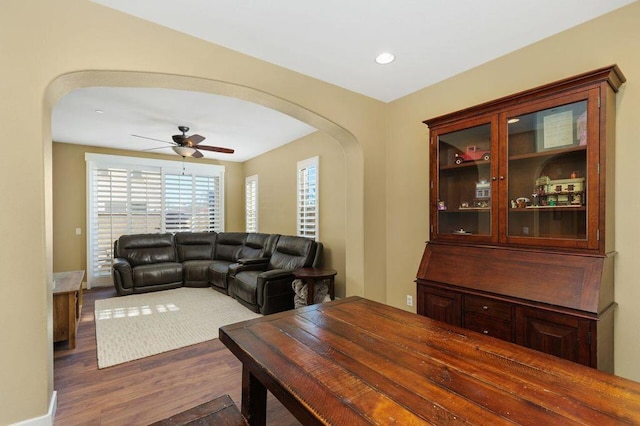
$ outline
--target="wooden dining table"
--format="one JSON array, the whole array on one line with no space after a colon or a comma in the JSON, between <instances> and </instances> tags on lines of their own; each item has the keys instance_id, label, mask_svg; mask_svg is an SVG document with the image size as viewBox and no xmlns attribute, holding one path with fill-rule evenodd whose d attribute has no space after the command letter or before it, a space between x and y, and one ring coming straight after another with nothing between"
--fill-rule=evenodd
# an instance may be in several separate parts
<instances>
[{"instance_id":1,"label":"wooden dining table","mask_svg":"<svg viewBox=\"0 0 640 426\"><path fill-rule=\"evenodd\" d=\"M640 424L640 383L623 378L465 329L443 323L360 297L350 297L284 312L219 328L220 339L243 364L241 412L251 425L266 425L266 398L268 390L303 424L357 425L361 424L434 425L459 424L580 425L599 425Z\"/></svg>"}]
</instances>

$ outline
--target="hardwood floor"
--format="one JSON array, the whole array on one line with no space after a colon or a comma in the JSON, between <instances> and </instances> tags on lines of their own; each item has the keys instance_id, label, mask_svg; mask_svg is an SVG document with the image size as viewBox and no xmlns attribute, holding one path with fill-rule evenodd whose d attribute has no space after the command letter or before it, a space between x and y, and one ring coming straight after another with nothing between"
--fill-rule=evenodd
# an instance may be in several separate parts
<instances>
[{"instance_id":1,"label":"hardwood floor","mask_svg":"<svg viewBox=\"0 0 640 426\"><path fill-rule=\"evenodd\" d=\"M228 393L239 408L241 400L241 364L218 339L100 370L97 366L94 313L94 300L116 296L114 288L98 288L84 292L81 321L79 326L76 349L68 350L64 341L55 345L54 356L54 388L57 392L57 408L54 425L147 425ZM269 394L268 403L268 424L282 426L300 424L279 402L276 398Z\"/></svg>"}]
</instances>

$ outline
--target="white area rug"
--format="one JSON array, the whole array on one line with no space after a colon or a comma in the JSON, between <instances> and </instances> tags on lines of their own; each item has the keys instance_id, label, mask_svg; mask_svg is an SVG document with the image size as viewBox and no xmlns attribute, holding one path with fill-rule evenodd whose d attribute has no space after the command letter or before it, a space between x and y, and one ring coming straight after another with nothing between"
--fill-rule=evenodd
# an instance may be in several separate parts
<instances>
[{"instance_id":1,"label":"white area rug","mask_svg":"<svg viewBox=\"0 0 640 426\"><path fill-rule=\"evenodd\" d=\"M159 291L146 294L131 295L95 301L95 313L98 368L103 368L153 355L186 346L218 338L218 327L262 316L251 311L232 298L209 288L182 288Z\"/></svg>"}]
</instances>

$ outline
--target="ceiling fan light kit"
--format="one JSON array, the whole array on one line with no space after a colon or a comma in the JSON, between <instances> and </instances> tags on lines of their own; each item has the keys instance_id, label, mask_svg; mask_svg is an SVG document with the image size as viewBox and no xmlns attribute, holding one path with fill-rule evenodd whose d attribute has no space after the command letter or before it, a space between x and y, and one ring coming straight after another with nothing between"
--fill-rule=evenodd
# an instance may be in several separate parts
<instances>
[{"instance_id":1,"label":"ceiling fan light kit","mask_svg":"<svg viewBox=\"0 0 640 426\"><path fill-rule=\"evenodd\" d=\"M184 146L173 146L172 149L179 155L185 157L191 157L196 151L195 149L190 147Z\"/></svg>"},{"instance_id":2,"label":"ceiling fan light kit","mask_svg":"<svg viewBox=\"0 0 640 426\"><path fill-rule=\"evenodd\" d=\"M181 134L172 136L173 143L161 140L133 134L131 136L158 141L174 145L171 148L179 155L183 157L202 158L204 155L199 151L202 150L224 153L233 154L235 150L228 148L200 145L199 144L206 138L197 134L189 136L185 135L189 131L189 127L183 126L178 126L178 129L183 133ZM151 148L151 150L164 148L166 147L160 147L158 148Z\"/></svg>"}]
</instances>

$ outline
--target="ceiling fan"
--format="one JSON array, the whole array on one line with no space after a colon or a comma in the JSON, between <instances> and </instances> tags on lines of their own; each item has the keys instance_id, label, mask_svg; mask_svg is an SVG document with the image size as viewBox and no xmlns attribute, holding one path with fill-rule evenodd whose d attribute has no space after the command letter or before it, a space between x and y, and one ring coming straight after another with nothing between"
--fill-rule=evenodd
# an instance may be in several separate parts
<instances>
[{"instance_id":1,"label":"ceiling fan","mask_svg":"<svg viewBox=\"0 0 640 426\"><path fill-rule=\"evenodd\" d=\"M178 126L178 128L182 134L172 136L173 143L153 138L133 134L130 136L153 140L173 145L171 148L180 156L185 157L202 158L203 154L198 150L201 150L231 154L234 153L234 149L213 146L201 145L199 144L206 138L200 135L196 134L189 136L185 135L189 131L189 127L185 126ZM165 147L158 147L156 148L147 149L144 151L167 148Z\"/></svg>"}]
</instances>

